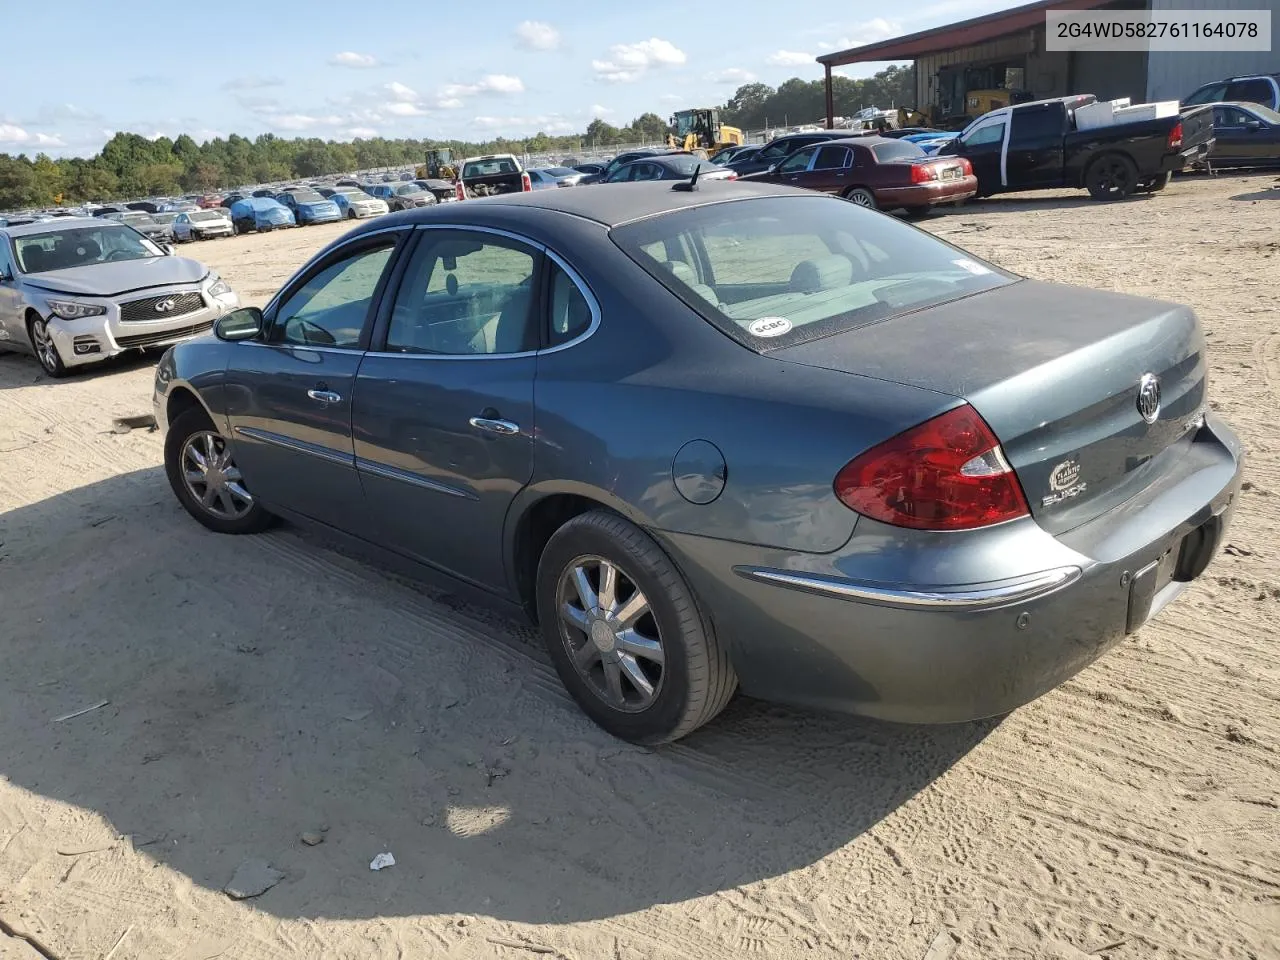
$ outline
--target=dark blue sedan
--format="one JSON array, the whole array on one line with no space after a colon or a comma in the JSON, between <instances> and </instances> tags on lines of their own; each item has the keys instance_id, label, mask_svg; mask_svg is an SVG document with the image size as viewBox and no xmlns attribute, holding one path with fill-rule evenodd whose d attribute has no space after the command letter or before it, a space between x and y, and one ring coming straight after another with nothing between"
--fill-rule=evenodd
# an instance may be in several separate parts
<instances>
[{"instance_id":1,"label":"dark blue sedan","mask_svg":"<svg viewBox=\"0 0 1280 960\"><path fill-rule=\"evenodd\" d=\"M957 721L1004 713L1053 688L1143 625L1205 569L1224 536L1241 482L1241 445L1207 403L1205 341L1193 311L1170 303L1024 280L885 215L834 198L765 185L699 180L525 193L391 214L355 229L316 254L265 307L226 314L211 336L173 347L158 364L154 400L171 488L191 515L215 532L253 533L279 516L326 526L453 585L534 617L562 680L588 715L619 737L648 744L680 738L718 714L737 688L758 697L913 722Z\"/></svg>"}]
</instances>

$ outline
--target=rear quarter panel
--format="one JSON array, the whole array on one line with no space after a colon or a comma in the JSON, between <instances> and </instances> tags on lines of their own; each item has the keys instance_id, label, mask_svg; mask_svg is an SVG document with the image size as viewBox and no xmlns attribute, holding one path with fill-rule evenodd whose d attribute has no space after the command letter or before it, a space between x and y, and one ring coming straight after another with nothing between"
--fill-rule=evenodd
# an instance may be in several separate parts
<instances>
[{"instance_id":1,"label":"rear quarter panel","mask_svg":"<svg viewBox=\"0 0 1280 960\"><path fill-rule=\"evenodd\" d=\"M515 517L532 502L551 493L574 493L598 499L649 528L808 552L831 552L846 543L858 517L834 497L833 481L840 468L864 449L957 403L956 399L928 390L791 363L756 354L727 337L668 292L608 240L602 227L567 218L550 245L583 275L601 306L602 322L595 334L568 348L542 354L537 362L535 472L516 506ZM673 475L673 461L682 447L691 440L707 440L719 450L725 465L724 490L712 503L696 505L679 494Z\"/></svg>"}]
</instances>

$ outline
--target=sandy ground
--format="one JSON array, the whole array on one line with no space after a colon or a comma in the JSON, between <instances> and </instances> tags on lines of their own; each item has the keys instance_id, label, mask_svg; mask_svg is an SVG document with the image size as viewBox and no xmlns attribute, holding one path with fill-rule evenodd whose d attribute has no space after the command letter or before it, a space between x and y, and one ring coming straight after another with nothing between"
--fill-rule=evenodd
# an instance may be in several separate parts
<instances>
[{"instance_id":1,"label":"sandy ground","mask_svg":"<svg viewBox=\"0 0 1280 960\"><path fill-rule=\"evenodd\" d=\"M645 750L616 742L583 719L526 630L341 555L293 528L253 538L216 537L187 518L165 485L158 434L112 434L112 417L150 412L151 359L52 383L29 358L0 358L0 919L59 960L481 957L688 960L723 957L972 960L999 958L1264 958L1280 956L1280 399L1280 191L1268 175L1176 183L1161 196L1102 206L1076 195L999 199L926 221L937 234L1030 276L1185 300L1198 308L1210 334L1213 398L1245 439L1252 461L1229 545L1206 576L1156 621L1066 686L999 722L922 730L802 713L739 700L711 727L669 749ZM190 247L256 303L340 228L310 228ZM220 892L242 860L264 858L285 876L259 899L236 903ZM37 957L29 942L0 934L0 957ZM396 866L371 873L371 857L392 851ZM320 846L302 844L303 832L324 830Z\"/></svg>"}]
</instances>

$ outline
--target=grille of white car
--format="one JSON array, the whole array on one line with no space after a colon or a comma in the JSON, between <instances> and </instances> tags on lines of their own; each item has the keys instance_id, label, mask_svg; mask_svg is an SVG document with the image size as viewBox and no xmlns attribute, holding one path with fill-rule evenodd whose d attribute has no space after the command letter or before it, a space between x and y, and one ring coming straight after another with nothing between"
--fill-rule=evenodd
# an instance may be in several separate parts
<instances>
[{"instance_id":1,"label":"grille of white car","mask_svg":"<svg viewBox=\"0 0 1280 960\"><path fill-rule=\"evenodd\" d=\"M120 305L121 322L137 322L173 319L203 309L205 305L203 298L199 292L156 296L130 301Z\"/></svg>"}]
</instances>

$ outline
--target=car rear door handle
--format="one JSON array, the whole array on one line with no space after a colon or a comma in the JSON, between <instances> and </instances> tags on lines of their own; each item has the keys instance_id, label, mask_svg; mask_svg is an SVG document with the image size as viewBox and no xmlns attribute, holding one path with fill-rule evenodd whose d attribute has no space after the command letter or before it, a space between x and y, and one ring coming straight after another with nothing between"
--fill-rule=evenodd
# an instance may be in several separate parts
<instances>
[{"instance_id":1,"label":"car rear door handle","mask_svg":"<svg viewBox=\"0 0 1280 960\"><path fill-rule=\"evenodd\" d=\"M336 403L342 400L341 394L325 389L309 389L307 392L308 397L318 402L327 403Z\"/></svg>"},{"instance_id":2,"label":"car rear door handle","mask_svg":"<svg viewBox=\"0 0 1280 960\"><path fill-rule=\"evenodd\" d=\"M513 422L497 418L479 417L472 417L469 421L470 425L474 428L502 435L517 435L520 431L519 425Z\"/></svg>"}]
</instances>

